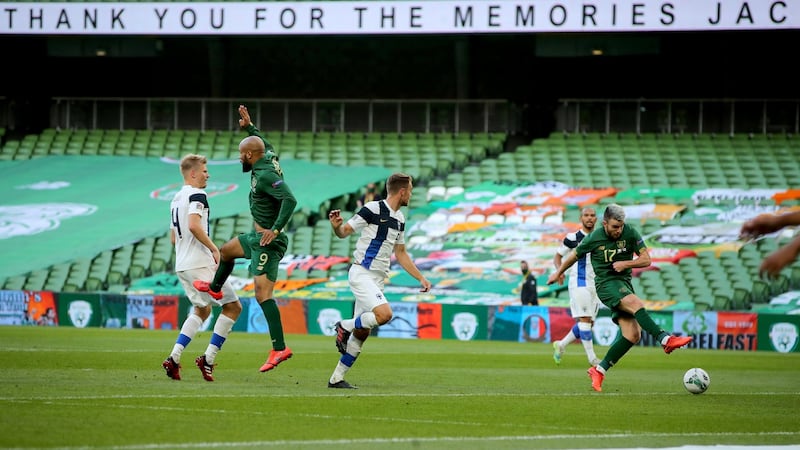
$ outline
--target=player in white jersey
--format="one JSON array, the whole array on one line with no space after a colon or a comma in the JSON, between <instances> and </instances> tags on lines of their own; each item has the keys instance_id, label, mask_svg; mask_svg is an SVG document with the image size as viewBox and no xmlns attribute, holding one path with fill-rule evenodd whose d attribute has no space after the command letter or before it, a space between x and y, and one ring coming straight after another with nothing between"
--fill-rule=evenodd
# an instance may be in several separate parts
<instances>
[{"instance_id":1,"label":"player in white jersey","mask_svg":"<svg viewBox=\"0 0 800 450\"><path fill-rule=\"evenodd\" d=\"M600 301L595 288L593 268L588 253L585 258L580 260L570 268L568 289L570 298L570 306L571 314L577 321L570 331L561 339L553 342L554 353L553 357L556 364L560 364L566 346L578 338L583 345L590 364L595 367L599 362L593 347L593 339L592 328L599 309ZM583 238L593 231L597 220L595 208L585 207L581 211L581 229L566 235L554 258L556 270L561 266L562 258L577 247Z\"/></svg>"},{"instance_id":2,"label":"player in white jersey","mask_svg":"<svg viewBox=\"0 0 800 450\"><path fill-rule=\"evenodd\" d=\"M407 174L395 173L388 178L386 185L388 196L385 200L367 202L352 218L345 223L338 210L330 211L329 217L335 236L345 238L356 232L360 232L349 273L349 285L355 298L354 317L337 323L336 347L342 355L328 383L328 388L356 388L343 379L345 375L355 362L371 329L387 323L392 319L393 313L389 304L383 295L384 281L389 272L392 253L401 266L422 285L421 292L428 292L432 285L422 274L406 251L404 236L405 219L400 207L408 206L413 187L412 178Z\"/></svg>"},{"instance_id":3,"label":"player in white jersey","mask_svg":"<svg viewBox=\"0 0 800 450\"><path fill-rule=\"evenodd\" d=\"M195 361L206 381L214 381L213 370L217 353L223 345L242 310L242 306L237 295L228 281L222 288L224 295L218 302L208 294L199 292L193 285L193 281L199 279L203 280L212 278L220 257L220 251L209 236L209 205L205 189L209 176L206 157L189 153L181 159L180 168L185 184L173 199L170 206L171 220L171 238L176 250L175 271L192 306L192 312L184 322L171 353L162 364L169 378L180 380L180 361L183 350L191 341L199 329L211 313L213 304L221 304L222 312L216 320L210 342L204 354L198 357Z\"/></svg>"}]
</instances>

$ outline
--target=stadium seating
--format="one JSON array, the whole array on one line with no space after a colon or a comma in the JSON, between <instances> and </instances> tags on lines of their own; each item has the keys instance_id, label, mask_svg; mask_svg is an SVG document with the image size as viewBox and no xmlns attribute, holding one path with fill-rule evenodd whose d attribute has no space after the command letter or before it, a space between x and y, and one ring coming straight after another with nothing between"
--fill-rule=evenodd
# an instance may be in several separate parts
<instances>
[{"instance_id":1,"label":"stadium seating","mask_svg":"<svg viewBox=\"0 0 800 450\"><path fill-rule=\"evenodd\" d=\"M326 133L265 131L267 136L282 158L301 158L322 163L341 165L375 165L409 173L414 176L418 187L411 206L419 207L427 202L424 184L436 176L444 176L487 156L502 153L505 133L451 134L383 133ZM59 130L51 128L18 140L8 140L0 148L0 160L19 160L45 157L51 155L99 155L179 158L183 153L196 152L208 154L211 159L238 159L237 146L242 136L240 132L202 132L195 130ZM0 286L6 289L40 289L45 286L53 291L96 291L122 286L134 279L169 270L174 262L173 250L168 236L147 238L137 243L101 253L90 261L79 261L0 281ZM328 227L312 227L330 208L353 209L359 192L330 199L316 211L297 211L293 217L290 233L298 233L298 239L291 238L291 253L306 255L321 253L347 257L353 249L350 240L331 240ZM240 216L216 219L212 225L212 239L219 245L239 233L251 229L252 220L247 211Z\"/></svg>"},{"instance_id":2,"label":"stadium seating","mask_svg":"<svg viewBox=\"0 0 800 450\"><path fill-rule=\"evenodd\" d=\"M266 131L282 158L299 158L340 166L379 165L415 175L416 186L408 217L429 202L446 198L484 181L559 181L578 187L614 186L622 189L635 187L694 188L785 188L800 179L800 141L785 135L767 136L741 136L634 134L566 134L559 131L516 148L506 149L504 133L455 134L435 133L326 133ZM786 290L800 286L800 263L788 268L775 283L757 279L758 266L765 255L777 248L778 241L767 239L728 253L699 252L696 258L683 258L678 264L661 266L661 270L644 272L633 282L643 298L693 301L697 310L746 309ZM38 135L29 135L19 140L7 140L0 149L0 161L37 158L53 155L115 155L177 158L188 152L201 152L215 159L234 159L241 132L201 132L194 130L46 130ZM70 291L119 290L133 279L171 270L175 258L168 235L147 238L138 243L103 252L90 260L75 261L0 281L4 289L42 289ZM290 231L289 254L350 256L355 240L333 238L324 216L328 208L353 209L358 192L327 200L317 211L296 211ZM217 218L211 225L212 239L219 245L251 227L249 212L236 217ZM664 225L680 224L680 218L669 221L650 220L640 223L645 236ZM293 271L293 279L325 275L324 270ZM667 201L686 204L690 210L703 204L694 205L689 199L674 198ZM630 204L630 199L602 198L598 207L613 201Z\"/></svg>"}]
</instances>

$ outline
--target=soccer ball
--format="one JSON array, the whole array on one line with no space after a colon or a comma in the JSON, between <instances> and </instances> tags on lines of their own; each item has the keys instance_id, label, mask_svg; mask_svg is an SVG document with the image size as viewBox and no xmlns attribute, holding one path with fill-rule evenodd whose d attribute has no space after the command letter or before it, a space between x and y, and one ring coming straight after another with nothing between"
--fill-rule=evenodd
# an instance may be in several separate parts
<instances>
[{"instance_id":1,"label":"soccer ball","mask_svg":"<svg viewBox=\"0 0 800 450\"><path fill-rule=\"evenodd\" d=\"M683 381L684 386L687 391L693 394L700 394L706 391L710 384L710 378L707 372L701 368L691 368L684 374Z\"/></svg>"}]
</instances>

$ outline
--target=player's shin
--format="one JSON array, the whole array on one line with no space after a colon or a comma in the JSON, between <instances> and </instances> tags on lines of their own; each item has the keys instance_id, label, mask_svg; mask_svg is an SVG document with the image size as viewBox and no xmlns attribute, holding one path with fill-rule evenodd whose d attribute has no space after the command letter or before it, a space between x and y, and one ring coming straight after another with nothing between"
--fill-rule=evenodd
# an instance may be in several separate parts
<instances>
[{"instance_id":1,"label":"player's shin","mask_svg":"<svg viewBox=\"0 0 800 450\"><path fill-rule=\"evenodd\" d=\"M227 261L221 260L215 274L214 278L210 284L210 289L216 292L220 292L223 284L228 278L232 272L235 266L235 261Z\"/></svg>"}]
</instances>

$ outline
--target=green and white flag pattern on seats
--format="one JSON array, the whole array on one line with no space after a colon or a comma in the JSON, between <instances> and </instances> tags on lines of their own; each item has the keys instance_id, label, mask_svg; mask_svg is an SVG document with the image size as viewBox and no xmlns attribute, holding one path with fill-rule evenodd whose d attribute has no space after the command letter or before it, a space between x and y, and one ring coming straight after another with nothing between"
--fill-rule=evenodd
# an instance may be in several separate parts
<instances>
[{"instance_id":1,"label":"green and white flag pattern on seats","mask_svg":"<svg viewBox=\"0 0 800 450\"><path fill-rule=\"evenodd\" d=\"M165 235L169 226L169 203L182 182L178 161L168 159L113 156L50 156L29 160L0 162L0 195L2 199L0 206L0 279L25 273L82 258L92 258L100 252L134 243L146 237ZM367 183L385 179L392 172L387 169L372 167L342 167L288 159L281 162L287 182L298 200L298 209L316 211L325 200L341 195L356 192ZM215 161L209 164L209 193L212 218L231 216L248 211L248 193L250 174L242 173L240 162L236 161Z\"/></svg>"}]
</instances>

